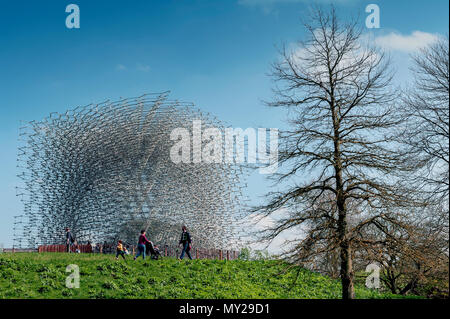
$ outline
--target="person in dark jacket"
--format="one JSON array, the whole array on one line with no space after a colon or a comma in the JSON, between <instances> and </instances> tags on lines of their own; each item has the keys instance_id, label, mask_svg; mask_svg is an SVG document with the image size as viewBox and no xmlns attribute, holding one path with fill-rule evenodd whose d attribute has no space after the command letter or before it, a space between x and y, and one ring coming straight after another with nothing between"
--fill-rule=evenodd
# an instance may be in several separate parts
<instances>
[{"instance_id":1,"label":"person in dark jacket","mask_svg":"<svg viewBox=\"0 0 450 319\"><path fill-rule=\"evenodd\" d=\"M75 239L73 235L70 230L71 229L67 227L65 230L66 230L66 248L67 252L71 253L71 248L75 241Z\"/></svg>"},{"instance_id":2,"label":"person in dark jacket","mask_svg":"<svg viewBox=\"0 0 450 319\"><path fill-rule=\"evenodd\" d=\"M179 244L181 244L183 248L180 256L180 259L183 259L185 254L186 253L190 260L191 259L192 261L191 253L190 255L191 243L191 237L188 231L186 226L182 226L182 232Z\"/></svg>"}]
</instances>

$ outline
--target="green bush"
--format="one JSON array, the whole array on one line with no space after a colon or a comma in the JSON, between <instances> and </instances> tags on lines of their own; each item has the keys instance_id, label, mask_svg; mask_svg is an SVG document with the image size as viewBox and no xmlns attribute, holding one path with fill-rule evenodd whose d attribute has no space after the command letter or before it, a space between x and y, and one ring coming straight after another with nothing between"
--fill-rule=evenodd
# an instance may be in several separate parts
<instances>
[{"instance_id":1,"label":"green bush","mask_svg":"<svg viewBox=\"0 0 450 319\"><path fill-rule=\"evenodd\" d=\"M238 255L239 260L250 260L251 251L250 248L244 247L246 248L241 249L239 256Z\"/></svg>"}]
</instances>

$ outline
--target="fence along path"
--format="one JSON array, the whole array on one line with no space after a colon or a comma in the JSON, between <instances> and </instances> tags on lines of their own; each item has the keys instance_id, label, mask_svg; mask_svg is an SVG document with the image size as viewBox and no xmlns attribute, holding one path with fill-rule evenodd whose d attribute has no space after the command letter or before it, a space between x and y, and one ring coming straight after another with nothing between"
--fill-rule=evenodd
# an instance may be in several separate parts
<instances>
[{"instance_id":1,"label":"fence along path","mask_svg":"<svg viewBox=\"0 0 450 319\"><path fill-rule=\"evenodd\" d=\"M233 260L239 258L239 252L234 250L209 249L201 248L197 248L193 247L190 251L191 256L196 259L210 259L229 260ZM159 248L162 256L171 257L179 257L181 253L181 247L170 247L166 246L166 247Z\"/></svg>"},{"instance_id":2,"label":"fence along path","mask_svg":"<svg viewBox=\"0 0 450 319\"><path fill-rule=\"evenodd\" d=\"M208 249L204 248L197 248L193 247L190 251L191 256L196 259L208 259L229 260L233 260L239 258L239 252L235 250ZM101 245L94 248L90 245L71 245L71 251L74 252L79 249L81 253L115 253L115 247L111 245L104 247ZM160 250L161 255L165 257L179 257L181 253L181 248L172 246L162 246ZM38 252L67 252L67 245L42 245L38 247ZM129 249L130 253L135 254L137 250L136 246L131 246Z\"/></svg>"},{"instance_id":3,"label":"fence along path","mask_svg":"<svg viewBox=\"0 0 450 319\"><path fill-rule=\"evenodd\" d=\"M67 252L67 246L65 245L40 245L42 246L38 246L38 251L39 253L44 252ZM91 245L87 244L89 245L72 245L71 247L71 251L75 253L77 249L79 249L81 253L93 253L93 249Z\"/></svg>"}]
</instances>

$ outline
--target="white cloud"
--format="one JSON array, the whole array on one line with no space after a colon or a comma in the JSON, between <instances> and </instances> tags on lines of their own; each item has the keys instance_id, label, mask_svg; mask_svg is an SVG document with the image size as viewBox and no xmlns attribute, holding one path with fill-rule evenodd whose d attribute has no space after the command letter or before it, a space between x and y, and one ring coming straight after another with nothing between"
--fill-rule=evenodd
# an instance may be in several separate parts
<instances>
[{"instance_id":1,"label":"white cloud","mask_svg":"<svg viewBox=\"0 0 450 319\"><path fill-rule=\"evenodd\" d=\"M116 66L116 70L120 71L128 69L127 68L125 65L121 64L117 64Z\"/></svg>"},{"instance_id":2,"label":"white cloud","mask_svg":"<svg viewBox=\"0 0 450 319\"><path fill-rule=\"evenodd\" d=\"M264 241L257 242L253 236L243 238L245 245L250 247L253 250L259 250L266 249L266 245L269 244L267 248L268 252L272 254L278 254L290 249L292 244L286 244L286 241L298 239L301 234L298 227L295 227L290 229L286 230L281 233L273 240L269 243ZM268 216L262 216L254 213L247 216L244 221L245 228L250 236L252 232L260 232L274 227L280 219L288 217L288 210L282 208Z\"/></svg>"},{"instance_id":3,"label":"white cloud","mask_svg":"<svg viewBox=\"0 0 450 319\"><path fill-rule=\"evenodd\" d=\"M145 64L137 63L135 69L136 70L142 72L147 72L151 70L150 66ZM115 68L118 71L123 71L128 70L128 67L125 65L121 64L117 64Z\"/></svg>"},{"instance_id":4,"label":"white cloud","mask_svg":"<svg viewBox=\"0 0 450 319\"><path fill-rule=\"evenodd\" d=\"M150 66L149 65L145 65L140 63L137 64L137 69L138 71L147 72L150 70Z\"/></svg>"},{"instance_id":5,"label":"white cloud","mask_svg":"<svg viewBox=\"0 0 450 319\"><path fill-rule=\"evenodd\" d=\"M259 231L267 229L273 227L275 223L275 219L270 216L265 216L263 217L253 213L248 216L247 215L246 221L248 224L248 226L255 228L253 229Z\"/></svg>"},{"instance_id":6,"label":"white cloud","mask_svg":"<svg viewBox=\"0 0 450 319\"><path fill-rule=\"evenodd\" d=\"M408 52L408 53L417 51L421 48L433 43L438 40L439 36L438 35L420 31L414 31L409 35L403 35L399 33L393 32L383 36L379 36L374 39L375 44L379 46L384 49L388 50Z\"/></svg>"},{"instance_id":7,"label":"white cloud","mask_svg":"<svg viewBox=\"0 0 450 319\"><path fill-rule=\"evenodd\" d=\"M297 42L289 44L289 49L291 52L291 57L297 68L303 69L307 69L311 76L314 76L316 80L325 83L329 81L328 69L324 63L312 65L305 61L317 52L315 47L310 45L303 47ZM367 59L366 61L376 62L381 57L375 52L369 52L369 47L366 45L371 41L368 38L368 33L359 40L360 47L358 50L348 51L342 56L336 70L338 72L345 70L351 65L362 59ZM314 31L314 35L317 40L321 42L325 41L321 30L317 29ZM337 36L336 41L339 43L346 41L344 35L342 34ZM332 59L335 59L337 54L334 50L330 53ZM354 80L360 75L356 74ZM282 56L281 60L285 59ZM330 31L326 32L329 34Z\"/></svg>"}]
</instances>

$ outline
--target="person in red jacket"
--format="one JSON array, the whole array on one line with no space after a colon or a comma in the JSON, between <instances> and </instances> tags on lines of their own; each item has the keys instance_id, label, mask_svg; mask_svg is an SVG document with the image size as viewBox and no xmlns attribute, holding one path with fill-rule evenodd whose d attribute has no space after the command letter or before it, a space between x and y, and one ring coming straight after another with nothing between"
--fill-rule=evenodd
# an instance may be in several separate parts
<instances>
[{"instance_id":1,"label":"person in red jacket","mask_svg":"<svg viewBox=\"0 0 450 319\"><path fill-rule=\"evenodd\" d=\"M140 255L142 255L144 260L145 260L145 250L146 244L150 242L145 236L146 232L145 230L141 230L141 234L139 237L138 244L137 249L138 247L138 252L134 258L135 261Z\"/></svg>"}]
</instances>

